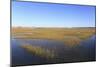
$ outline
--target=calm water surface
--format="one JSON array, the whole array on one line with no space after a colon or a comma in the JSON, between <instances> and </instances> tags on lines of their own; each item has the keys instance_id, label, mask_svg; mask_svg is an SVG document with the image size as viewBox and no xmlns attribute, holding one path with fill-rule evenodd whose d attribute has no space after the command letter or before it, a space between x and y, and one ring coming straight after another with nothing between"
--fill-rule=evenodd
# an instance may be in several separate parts
<instances>
[{"instance_id":1,"label":"calm water surface","mask_svg":"<svg viewBox=\"0 0 100 67\"><path fill-rule=\"evenodd\" d=\"M81 42L80 45L78 45L74 47L70 47L66 46L63 42L51 40L37 39L18 39L12 38L11 43L11 59L12 61L11 60L12 65L16 65L14 66L21 65L33 65L38 64L53 63L58 63L67 62L71 62L86 61L94 61L95 59L96 42L96 38L95 38L96 36L95 35L90 38ZM34 46L38 46L43 48L52 50L56 51L56 52L58 55L58 57L52 60L47 60L46 58L42 58L38 56L36 56L32 54L29 53L19 46L24 44L25 46L25 42L26 43L30 44Z\"/></svg>"}]
</instances>

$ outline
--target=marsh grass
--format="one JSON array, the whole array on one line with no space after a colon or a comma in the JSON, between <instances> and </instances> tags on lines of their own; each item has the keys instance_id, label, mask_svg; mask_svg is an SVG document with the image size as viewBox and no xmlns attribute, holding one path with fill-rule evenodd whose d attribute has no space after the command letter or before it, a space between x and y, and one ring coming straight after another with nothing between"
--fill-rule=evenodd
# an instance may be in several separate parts
<instances>
[{"instance_id":1,"label":"marsh grass","mask_svg":"<svg viewBox=\"0 0 100 67\"><path fill-rule=\"evenodd\" d=\"M95 28L69 28L71 29L67 28L29 28L23 27L25 28L21 27L23 28L13 27L12 30L12 35L17 38L25 38L40 39L55 39L60 40L64 39L65 36L75 36L81 39L86 39L95 34Z\"/></svg>"},{"instance_id":2,"label":"marsh grass","mask_svg":"<svg viewBox=\"0 0 100 67\"><path fill-rule=\"evenodd\" d=\"M73 36L65 36L67 37L63 40L66 45L71 47L75 47L75 46L79 45L82 40L77 37Z\"/></svg>"},{"instance_id":3,"label":"marsh grass","mask_svg":"<svg viewBox=\"0 0 100 67\"><path fill-rule=\"evenodd\" d=\"M74 45L78 45L81 41L86 39L94 35L95 35L95 27L87 28L89 27L77 28L37 28L23 27L13 27L12 30L12 36L15 38L30 39L45 39L58 40L62 41L66 44L68 44L72 46Z\"/></svg>"},{"instance_id":4,"label":"marsh grass","mask_svg":"<svg viewBox=\"0 0 100 67\"><path fill-rule=\"evenodd\" d=\"M29 45L21 45L22 49L23 48L30 53L35 55L38 56L48 59L52 59L56 56L55 55L54 51L47 49L41 48L43 47Z\"/></svg>"}]
</instances>

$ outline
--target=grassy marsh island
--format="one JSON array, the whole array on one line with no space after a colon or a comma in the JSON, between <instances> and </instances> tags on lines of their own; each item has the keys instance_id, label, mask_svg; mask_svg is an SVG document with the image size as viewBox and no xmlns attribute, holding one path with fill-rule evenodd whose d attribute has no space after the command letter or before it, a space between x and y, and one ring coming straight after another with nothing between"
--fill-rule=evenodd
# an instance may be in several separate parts
<instances>
[{"instance_id":1,"label":"grassy marsh island","mask_svg":"<svg viewBox=\"0 0 100 67\"><path fill-rule=\"evenodd\" d=\"M81 41L87 39L92 36L95 35L95 28L38 28L24 27L13 27L12 30L12 37L16 39L16 38L21 39L38 39L51 40L55 40L63 42L66 46L73 47L79 45ZM39 46L35 46L30 44L25 43L19 46L24 49L31 54L41 57L48 59L52 59L57 57L57 53L56 55L55 51L43 48Z\"/></svg>"},{"instance_id":2,"label":"grassy marsh island","mask_svg":"<svg viewBox=\"0 0 100 67\"><path fill-rule=\"evenodd\" d=\"M38 46L26 45L21 45L22 49L23 48L30 53L34 54L34 55L42 57L48 59L52 59L56 56L55 55L54 51L47 49L42 48Z\"/></svg>"},{"instance_id":3,"label":"grassy marsh island","mask_svg":"<svg viewBox=\"0 0 100 67\"><path fill-rule=\"evenodd\" d=\"M86 39L94 35L95 33L95 27L89 27L75 28L39 28L25 27L13 27L12 30L12 35L14 38L18 38L21 39L19 38L24 39L46 39L57 40L62 41L71 45L79 44L80 42L81 41Z\"/></svg>"}]
</instances>

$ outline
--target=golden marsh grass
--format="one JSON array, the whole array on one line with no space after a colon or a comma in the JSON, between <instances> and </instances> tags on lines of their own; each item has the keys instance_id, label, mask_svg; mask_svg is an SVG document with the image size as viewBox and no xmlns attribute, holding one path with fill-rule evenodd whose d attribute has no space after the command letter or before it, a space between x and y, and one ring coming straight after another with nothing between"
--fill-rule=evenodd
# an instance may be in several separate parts
<instances>
[{"instance_id":1,"label":"golden marsh grass","mask_svg":"<svg viewBox=\"0 0 100 67\"><path fill-rule=\"evenodd\" d=\"M51 50L42 48L37 46L27 45L21 45L21 47L28 51L28 52L37 56L38 56L48 59L53 59L55 57L55 53Z\"/></svg>"},{"instance_id":2,"label":"golden marsh grass","mask_svg":"<svg viewBox=\"0 0 100 67\"><path fill-rule=\"evenodd\" d=\"M38 28L24 27L13 27L12 30L12 36L15 38L30 39L47 39L58 40L63 41L68 44L72 45L76 45L80 43L80 41L81 41L90 37L94 35L95 35L95 27L87 28L83 27L85 28Z\"/></svg>"}]
</instances>

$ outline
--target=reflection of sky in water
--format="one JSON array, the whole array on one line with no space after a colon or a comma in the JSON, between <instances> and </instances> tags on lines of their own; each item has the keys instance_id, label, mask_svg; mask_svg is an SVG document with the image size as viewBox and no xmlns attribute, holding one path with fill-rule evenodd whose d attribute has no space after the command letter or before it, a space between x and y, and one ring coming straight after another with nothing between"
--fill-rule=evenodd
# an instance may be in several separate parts
<instances>
[{"instance_id":1,"label":"reflection of sky in water","mask_svg":"<svg viewBox=\"0 0 100 67\"><path fill-rule=\"evenodd\" d=\"M12 51L12 58L13 64L25 64L23 65L32 64L41 64L48 63L63 62L70 62L85 61L91 61L95 60L95 55L96 43L95 36L94 36L82 42L81 43L79 47L79 45L71 48L66 46L65 46L63 42L60 42L52 40L45 40L35 39L31 40L33 39L28 40L24 39L12 39L12 43L11 47ZM34 46L39 46L43 48L54 50L55 48L55 50L59 56L57 57L58 59L52 61L48 61L47 59L39 57L39 56L32 55L23 49L19 47L21 46L18 46L23 44L24 43L28 43Z\"/></svg>"}]
</instances>

